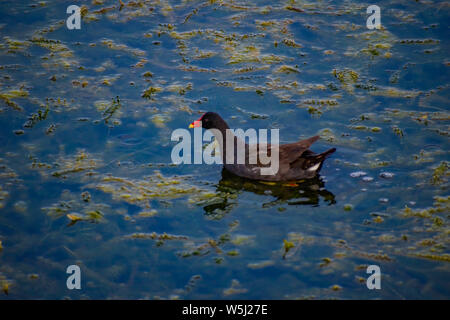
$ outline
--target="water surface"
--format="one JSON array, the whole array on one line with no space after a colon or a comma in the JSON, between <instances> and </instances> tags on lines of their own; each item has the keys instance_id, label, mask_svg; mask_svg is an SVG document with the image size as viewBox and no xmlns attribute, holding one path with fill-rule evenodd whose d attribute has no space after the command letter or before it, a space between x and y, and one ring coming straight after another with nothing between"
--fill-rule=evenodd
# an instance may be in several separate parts
<instances>
[{"instance_id":1,"label":"water surface","mask_svg":"<svg viewBox=\"0 0 450 320\"><path fill-rule=\"evenodd\" d=\"M440 1L377 1L369 3L349 1L122 1L99 0L82 2L81 30L66 29L66 7L75 3L63 1L2 1L0 7L0 279L2 299L328 299L448 299L450 295L448 166L449 160L449 2ZM323 138L312 147L316 153L335 146L338 150L323 166L320 178L296 184L278 185L248 181L229 175L216 165L171 165L171 132L178 128L185 128L205 111L219 112L232 128L279 128L282 142L291 142L318 134ZM67 290L65 269L75 263L81 267L82 290ZM378 264L382 273L382 290L368 290L366 267ZM368 30L366 8L373 3L381 8L382 29Z\"/></svg>"}]
</instances>

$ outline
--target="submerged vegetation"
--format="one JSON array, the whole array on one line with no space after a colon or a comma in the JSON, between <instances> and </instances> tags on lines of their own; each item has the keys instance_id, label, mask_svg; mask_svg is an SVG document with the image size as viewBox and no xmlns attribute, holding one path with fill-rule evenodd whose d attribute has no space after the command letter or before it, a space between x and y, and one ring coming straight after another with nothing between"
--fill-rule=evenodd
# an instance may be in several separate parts
<instances>
[{"instance_id":1,"label":"submerged vegetation","mask_svg":"<svg viewBox=\"0 0 450 320\"><path fill-rule=\"evenodd\" d=\"M138 205L144 209L150 208L149 201L153 199L160 200L164 200L175 199L191 195L199 196L209 192L201 188L191 185L187 181L187 177L166 177L157 171L153 175L148 176L141 180L131 180L127 178L108 176L103 177L95 187L103 192L112 194L113 199L124 201L128 203Z\"/></svg>"}]
</instances>

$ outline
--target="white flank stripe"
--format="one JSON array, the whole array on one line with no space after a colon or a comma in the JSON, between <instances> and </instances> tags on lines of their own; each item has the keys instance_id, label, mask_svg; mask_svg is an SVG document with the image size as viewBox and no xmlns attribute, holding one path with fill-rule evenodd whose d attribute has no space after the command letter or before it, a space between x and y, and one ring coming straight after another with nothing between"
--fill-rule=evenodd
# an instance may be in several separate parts
<instances>
[{"instance_id":1,"label":"white flank stripe","mask_svg":"<svg viewBox=\"0 0 450 320\"><path fill-rule=\"evenodd\" d=\"M314 171L318 169L320 165L320 161L319 163L307 169L307 171Z\"/></svg>"}]
</instances>

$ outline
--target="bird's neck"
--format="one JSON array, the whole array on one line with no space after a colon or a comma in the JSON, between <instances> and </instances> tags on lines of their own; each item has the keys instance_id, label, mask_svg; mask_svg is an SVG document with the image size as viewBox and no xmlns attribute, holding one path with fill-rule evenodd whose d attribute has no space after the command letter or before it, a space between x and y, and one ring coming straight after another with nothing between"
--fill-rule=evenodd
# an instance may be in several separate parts
<instances>
[{"instance_id":1,"label":"bird's neck","mask_svg":"<svg viewBox=\"0 0 450 320\"><path fill-rule=\"evenodd\" d=\"M237 137L225 122L224 122L217 126L216 126L215 130L212 130L215 137L219 145L221 157L224 164L227 162L227 156L232 157L235 164L238 155L237 148L242 149L242 145L245 145L243 152L245 152L247 145L244 141ZM220 134L217 133L220 132Z\"/></svg>"}]
</instances>

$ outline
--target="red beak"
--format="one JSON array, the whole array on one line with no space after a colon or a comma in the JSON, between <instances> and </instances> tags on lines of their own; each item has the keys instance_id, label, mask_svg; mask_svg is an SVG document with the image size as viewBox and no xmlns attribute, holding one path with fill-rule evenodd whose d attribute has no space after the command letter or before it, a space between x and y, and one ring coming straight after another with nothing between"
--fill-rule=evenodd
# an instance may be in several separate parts
<instances>
[{"instance_id":1,"label":"red beak","mask_svg":"<svg viewBox=\"0 0 450 320\"><path fill-rule=\"evenodd\" d=\"M197 120L195 121L189 125L189 129L190 128L202 127L202 123L201 120Z\"/></svg>"}]
</instances>

